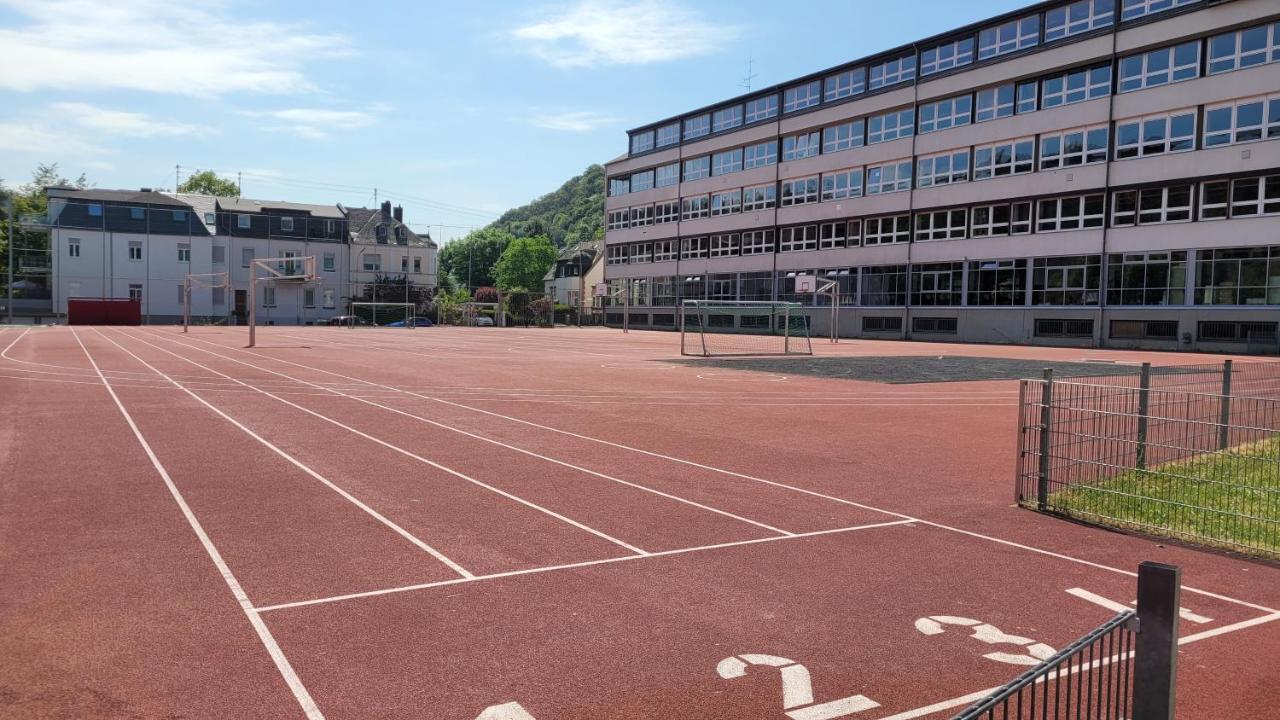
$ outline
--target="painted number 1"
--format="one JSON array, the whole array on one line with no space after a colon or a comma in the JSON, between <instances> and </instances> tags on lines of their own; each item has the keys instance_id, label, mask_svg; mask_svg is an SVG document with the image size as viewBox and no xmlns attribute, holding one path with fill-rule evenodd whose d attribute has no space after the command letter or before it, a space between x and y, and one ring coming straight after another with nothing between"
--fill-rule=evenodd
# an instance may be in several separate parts
<instances>
[{"instance_id":1,"label":"painted number 1","mask_svg":"<svg viewBox=\"0 0 1280 720\"><path fill-rule=\"evenodd\" d=\"M747 666L754 665L778 668L781 674L783 695L783 711L793 720L831 720L878 707L879 704L861 695L856 695L815 705L810 674L805 666L783 657L760 654L743 654L726 658L717 665L717 672L724 679L745 677Z\"/></svg>"}]
</instances>

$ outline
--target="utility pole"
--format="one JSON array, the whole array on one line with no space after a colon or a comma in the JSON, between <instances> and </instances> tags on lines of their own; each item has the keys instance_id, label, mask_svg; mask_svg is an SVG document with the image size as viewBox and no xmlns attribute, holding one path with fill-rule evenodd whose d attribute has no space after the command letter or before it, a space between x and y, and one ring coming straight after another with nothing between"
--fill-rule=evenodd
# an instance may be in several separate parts
<instances>
[{"instance_id":1,"label":"utility pole","mask_svg":"<svg viewBox=\"0 0 1280 720\"><path fill-rule=\"evenodd\" d=\"M6 194L7 200L7 213L6 211L8 234L8 251L7 282L8 292L6 308L8 324L13 324L13 308L14 292L13 265L14 259L13 228L14 224L13 201L12 192Z\"/></svg>"},{"instance_id":2,"label":"utility pole","mask_svg":"<svg viewBox=\"0 0 1280 720\"><path fill-rule=\"evenodd\" d=\"M752 82L757 76L757 74L753 72L753 56L749 55L747 74L739 85L744 88L749 92L750 92L752 86Z\"/></svg>"},{"instance_id":3,"label":"utility pole","mask_svg":"<svg viewBox=\"0 0 1280 720\"><path fill-rule=\"evenodd\" d=\"M178 192L178 190L180 183L180 171L181 167L178 163L175 167L175 178L174 193Z\"/></svg>"},{"instance_id":4,"label":"utility pole","mask_svg":"<svg viewBox=\"0 0 1280 720\"><path fill-rule=\"evenodd\" d=\"M237 171L237 199L241 198L242 192L242 171Z\"/></svg>"}]
</instances>

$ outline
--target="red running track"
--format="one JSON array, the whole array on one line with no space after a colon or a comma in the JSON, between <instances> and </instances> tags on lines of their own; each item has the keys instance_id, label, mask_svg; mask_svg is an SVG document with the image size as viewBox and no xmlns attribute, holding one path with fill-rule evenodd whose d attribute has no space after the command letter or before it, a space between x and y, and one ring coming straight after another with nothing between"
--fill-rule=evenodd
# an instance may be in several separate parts
<instances>
[{"instance_id":1,"label":"red running track","mask_svg":"<svg viewBox=\"0 0 1280 720\"><path fill-rule=\"evenodd\" d=\"M0 328L0 583L0 717L57 717L566 719L571 718L783 718L779 673L763 667L726 680L716 666L730 656L757 653L801 662L811 674L813 703L849 698L850 717L899 720L947 715L1025 668L983 657L994 649L1026 654L1020 645L986 646L961 629L924 636L914 622L928 616L966 616L1058 649L1112 615L1087 596L1129 603L1136 563L1150 558L1184 567L1180 718L1266 718L1280 698L1267 658L1280 648L1280 569L1071 524L1010 508L1017 384L1006 381L905 386L679 366L671 334L596 330L435 329L404 331L264 327L257 349L245 349L243 330L147 328ZM1068 360L1206 362L1205 356L882 342L815 346L819 354L1000 356Z\"/></svg>"}]
</instances>

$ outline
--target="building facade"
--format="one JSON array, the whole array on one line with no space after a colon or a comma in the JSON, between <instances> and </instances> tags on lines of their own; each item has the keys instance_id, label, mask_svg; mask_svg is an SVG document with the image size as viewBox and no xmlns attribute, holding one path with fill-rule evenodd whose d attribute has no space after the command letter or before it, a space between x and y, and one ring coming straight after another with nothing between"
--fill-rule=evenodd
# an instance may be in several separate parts
<instances>
[{"instance_id":1,"label":"building facade","mask_svg":"<svg viewBox=\"0 0 1280 720\"><path fill-rule=\"evenodd\" d=\"M404 223L403 208L384 201L378 209L348 208L347 213L350 226L349 264L350 270L348 296L358 301L375 302L413 302L413 287L433 292L437 285L437 244L427 235L419 235Z\"/></svg>"},{"instance_id":2,"label":"building facade","mask_svg":"<svg viewBox=\"0 0 1280 720\"><path fill-rule=\"evenodd\" d=\"M570 306L580 315L589 314L593 308L593 288L605 280L600 240L575 243L563 249L544 277L544 293L557 304Z\"/></svg>"},{"instance_id":3,"label":"building facade","mask_svg":"<svg viewBox=\"0 0 1280 720\"><path fill-rule=\"evenodd\" d=\"M58 188L48 188L49 215L26 223L24 227L49 231L48 278L51 299L48 311L57 317L66 315L68 297L140 299L144 323L180 322L184 312L186 275L227 273L229 288L198 288L191 293L191 316L199 321L247 323L250 302L256 302L259 324L313 324L348 312L351 289L366 279L355 263L367 258L361 247L385 245L402 248L407 258L391 272L407 276L419 300L435 295L435 243L408 230L387 204L386 241L368 220L376 212L346 209L340 205L319 205L163 192ZM315 257L315 281L284 279L257 283L257 297L249 298L252 259L281 258L277 270L290 270L288 258ZM367 245L362 232L369 228ZM268 274L258 268L259 279Z\"/></svg>"},{"instance_id":4,"label":"building facade","mask_svg":"<svg viewBox=\"0 0 1280 720\"><path fill-rule=\"evenodd\" d=\"M1272 0L1062 0L1046 2L632 130L627 154L607 164L605 272L612 290L631 292L631 327L674 328L682 300L789 301L808 306L814 333L828 332L830 296L795 292L794 277L808 273L837 283L843 336L1275 352L1280 305L1280 6ZM622 308L612 307L606 320L620 323Z\"/></svg>"}]
</instances>

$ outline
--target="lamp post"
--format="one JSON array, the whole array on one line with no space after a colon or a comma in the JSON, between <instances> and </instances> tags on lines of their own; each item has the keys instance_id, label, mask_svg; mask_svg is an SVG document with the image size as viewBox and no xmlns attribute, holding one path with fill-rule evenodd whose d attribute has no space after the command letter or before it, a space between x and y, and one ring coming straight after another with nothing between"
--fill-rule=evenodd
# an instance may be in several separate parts
<instances>
[{"instance_id":1,"label":"lamp post","mask_svg":"<svg viewBox=\"0 0 1280 720\"><path fill-rule=\"evenodd\" d=\"M8 324L13 324L13 311L14 289L13 269L14 255L13 234L14 218L12 193L7 194L6 212L8 233L7 297L6 310Z\"/></svg>"}]
</instances>

